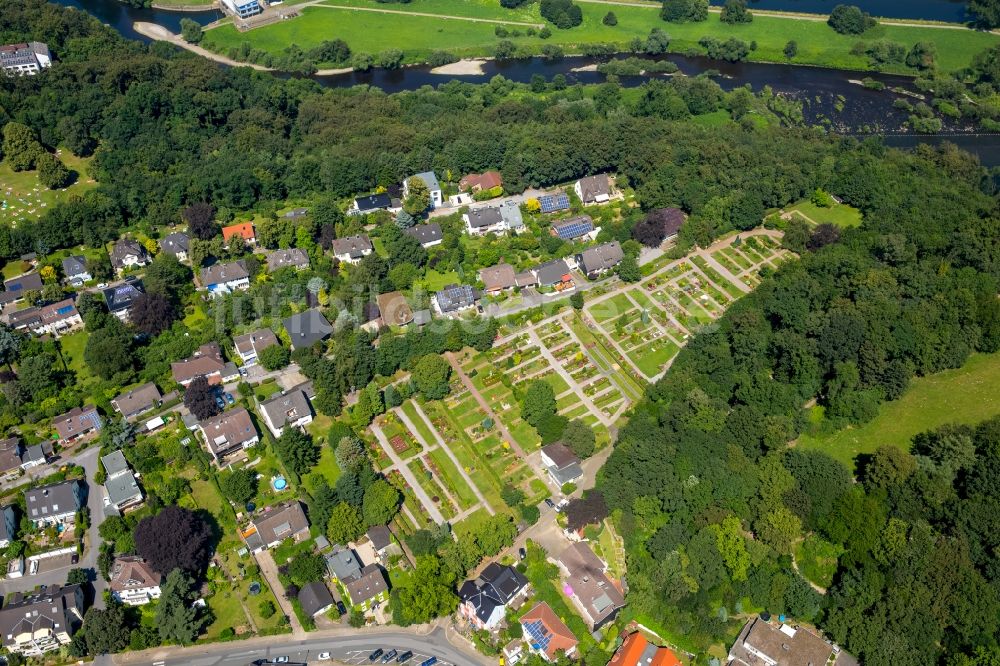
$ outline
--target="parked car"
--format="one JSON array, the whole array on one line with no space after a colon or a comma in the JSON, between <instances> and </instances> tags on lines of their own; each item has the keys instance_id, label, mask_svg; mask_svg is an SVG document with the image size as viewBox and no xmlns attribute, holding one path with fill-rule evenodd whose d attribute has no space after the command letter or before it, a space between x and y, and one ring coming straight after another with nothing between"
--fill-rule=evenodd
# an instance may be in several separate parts
<instances>
[{"instance_id":1,"label":"parked car","mask_svg":"<svg viewBox=\"0 0 1000 666\"><path fill-rule=\"evenodd\" d=\"M288 656L279 656L272 659L271 662L277 664L282 663L286 663L290 660Z\"/></svg>"},{"instance_id":2,"label":"parked car","mask_svg":"<svg viewBox=\"0 0 1000 666\"><path fill-rule=\"evenodd\" d=\"M382 648L377 649L369 655L368 660L373 663L385 652Z\"/></svg>"},{"instance_id":3,"label":"parked car","mask_svg":"<svg viewBox=\"0 0 1000 666\"><path fill-rule=\"evenodd\" d=\"M235 402L234 398L232 394L227 392L224 395L226 401L229 405L233 405Z\"/></svg>"},{"instance_id":4,"label":"parked car","mask_svg":"<svg viewBox=\"0 0 1000 666\"><path fill-rule=\"evenodd\" d=\"M438 660L436 656L432 656L420 664L420 666L432 666L437 663Z\"/></svg>"},{"instance_id":5,"label":"parked car","mask_svg":"<svg viewBox=\"0 0 1000 666\"><path fill-rule=\"evenodd\" d=\"M392 649L385 654L382 658L381 662L384 664L388 663L394 659L398 655L398 651L396 649Z\"/></svg>"},{"instance_id":6,"label":"parked car","mask_svg":"<svg viewBox=\"0 0 1000 666\"><path fill-rule=\"evenodd\" d=\"M322 652L317 655L317 659L323 661L327 661L331 659L331 653L329 652Z\"/></svg>"},{"instance_id":7,"label":"parked car","mask_svg":"<svg viewBox=\"0 0 1000 666\"><path fill-rule=\"evenodd\" d=\"M345 615L347 614L347 610L343 602L341 601L337 601L336 604L338 610L341 615Z\"/></svg>"},{"instance_id":8,"label":"parked car","mask_svg":"<svg viewBox=\"0 0 1000 666\"><path fill-rule=\"evenodd\" d=\"M398 656L396 660L397 663L404 663L410 660L413 656L413 652L408 650Z\"/></svg>"},{"instance_id":9,"label":"parked car","mask_svg":"<svg viewBox=\"0 0 1000 666\"><path fill-rule=\"evenodd\" d=\"M546 498L544 501L546 505L550 508L555 508L555 505L550 498Z\"/></svg>"},{"instance_id":10,"label":"parked car","mask_svg":"<svg viewBox=\"0 0 1000 666\"><path fill-rule=\"evenodd\" d=\"M527 553L525 548L521 546L518 550L519 558L522 560L526 559L526 557Z\"/></svg>"}]
</instances>

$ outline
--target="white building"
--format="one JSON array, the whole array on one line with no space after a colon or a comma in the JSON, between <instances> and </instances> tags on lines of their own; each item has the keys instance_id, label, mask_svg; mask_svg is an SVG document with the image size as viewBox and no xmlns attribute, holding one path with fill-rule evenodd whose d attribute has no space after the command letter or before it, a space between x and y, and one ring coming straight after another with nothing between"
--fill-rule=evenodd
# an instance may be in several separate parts
<instances>
[{"instance_id":1,"label":"white building","mask_svg":"<svg viewBox=\"0 0 1000 666\"><path fill-rule=\"evenodd\" d=\"M442 190L434 172L429 171L416 174L412 177L418 178L426 184L430 195L430 208L433 209L440 207L443 203ZM408 184L410 179L404 180L403 189L404 200L409 194L409 188Z\"/></svg>"},{"instance_id":2,"label":"white building","mask_svg":"<svg viewBox=\"0 0 1000 666\"><path fill-rule=\"evenodd\" d=\"M116 559L113 565L109 587L113 598L122 603L135 606L146 604L153 600L160 599L162 576L156 572L142 558L130 556L123 556Z\"/></svg>"},{"instance_id":3,"label":"white building","mask_svg":"<svg viewBox=\"0 0 1000 666\"><path fill-rule=\"evenodd\" d=\"M280 437L286 428L303 428L313 421L313 414L307 397L301 389L293 389L285 393L280 394L260 403L259 409L268 428L275 437Z\"/></svg>"},{"instance_id":4,"label":"white building","mask_svg":"<svg viewBox=\"0 0 1000 666\"><path fill-rule=\"evenodd\" d=\"M29 42L0 46L0 66L8 76L36 75L43 69L51 66L51 54L46 44L39 42Z\"/></svg>"}]
</instances>

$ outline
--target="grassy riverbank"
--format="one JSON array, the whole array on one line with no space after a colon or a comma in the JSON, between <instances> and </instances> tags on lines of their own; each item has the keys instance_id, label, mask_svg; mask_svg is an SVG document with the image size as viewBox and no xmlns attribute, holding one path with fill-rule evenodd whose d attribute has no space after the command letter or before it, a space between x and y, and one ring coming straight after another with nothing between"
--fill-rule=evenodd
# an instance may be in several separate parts
<instances>
[{"instance_id":1,"label":"grassy riverbank","mask_svg":"<svg viewBox=\"0 0 1000 666\"><path fill-rule=\"evenodd\" d=\"M207 31L202 45L223 54L245 42L254 48L277 54L293 43L306 50L325 40L341 38L356 52L375 53L389 49L402 49L407 63L422 62L434 50L446 50L460 57L489 56L500 39L494 34L498 23L507 23L508 30L519 30L523 35L507 39L537 54L546 43L559 44L569 53L579 52L581 44L612 43L624 51L633 38L645 38L655 26L671 35L671 50L677 53L699 48L696 42L705 35L721 39L735 37L758 45L751 58L760 61L788 62L782 53L789 39L798 42L798 55L789 62L863 71L871 68L867 58L850 53L856 42L885 39L905 45L907 49L919 41L931 41L937 46L939 67L948 72L967 66L975 54L999 42L1000 36L988 33L928 25L882 24L860 37L837 34L819 17L767 15L757 11L751 25L724 25L713 12L705 23L671 24L659 19L658 5L638 6L609 2L581 2L584 24L569 30L552 29L552 36L546 40L524 34L527 26L517 24L544 24L536 3L514 10L503 9L496 0L415 0L408 4L385 4L369 0L324 0L321 4L303 9L302 16L240 34L231 24ZM617 26L603 26L602 19L609 10L617 14Z\"/></svg>"}]
</instances>

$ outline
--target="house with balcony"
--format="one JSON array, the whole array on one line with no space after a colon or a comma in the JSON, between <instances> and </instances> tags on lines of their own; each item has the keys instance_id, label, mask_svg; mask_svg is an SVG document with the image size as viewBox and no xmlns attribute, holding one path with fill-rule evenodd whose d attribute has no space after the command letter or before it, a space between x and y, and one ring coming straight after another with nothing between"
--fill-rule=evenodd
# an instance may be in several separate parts
<instances>
[{"instance_id":1,"label":"house with balcony","mask_svg":"<svg viewBox=\"0 0 1000 666\"><path fill-rule=\"evenodd\" d=\"M146 561L136 556L119 556L114 562L111 569L111 577L109 588L114 599L124 604L134 606L144 605L152 601L160 598L163 577L152 569Z\"/></svg>"},{"instance_id":2,"label":"house with balcony","mask_svg":"<svg viewBox=\"0 0 1000 666\"><path fill-rule=\"evenodd\" d=\"M80 585L42 587L39 591L26 596L21 593L13 593L0 611L0 635L3 645L8 651L27 657L40 657L46 653L55 651L70 643L72 636L83 622L84 594Z\"/></svg>"},{"instance_id":3,"label":"house with balcony","mask_svg":"<svg viewBox=\"0 0 1000 666\"><path fill-rule=\"evenodd\" d=\"M249 273L243 260L229 263L218 263L201 269L199 280L202 288L206 290L212 297L221 296L239 290L249 290Z\"/></svg>"},{"instance_id":4,"label":"house with balcony","mask_svg":"<svg viewBox=\"0 0 1000 666\"><path fill-rule=\"evenodd\" d=\"M308 399L301 389L295 388L264 401L259 404L259 410L268 428L275 437L280 437L286 428L295 428L302 429L313 421L313 413Z\"/></svg>"},{"instance_id":5,"label":"house with balcony","mask_svg":"<svg viewBox=\"0 0 1000 666\"><path fill-rule=\"evenodd\" d=\"M25 515L37 527L44 527L54 525L72 525L75 521L76 514L84 504L84 499L86 492L83 482L77 480L73 480L29 489L24 492L25 500Z\"/></svg>"},{"instance_id":6,"label":"house with balcony","mask_svg":"<svg viewBox=\"0 0 1000 666\"><path fill-rule=\"evenodd\" d=\"M204 439L210 453L218 465L223 465L226 459L256 445L260 440L259 435L247 410L242 407L237 407L205 420L198 423L196 427Z\"/></svg>"}]
</instances>

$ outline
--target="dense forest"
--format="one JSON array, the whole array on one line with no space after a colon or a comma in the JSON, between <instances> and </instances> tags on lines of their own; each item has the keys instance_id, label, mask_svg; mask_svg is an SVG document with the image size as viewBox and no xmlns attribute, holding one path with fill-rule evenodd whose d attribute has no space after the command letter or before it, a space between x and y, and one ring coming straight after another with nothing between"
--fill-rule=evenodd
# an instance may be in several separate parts
<instances>
[{"instance_id":1,"label":"dense forest","mask_svg":"<svg viewBox=\"0 0 1000 666\"><path fill-rule=\"evenodd\" d=\"M456 174L500 167L509 190L561 182L594 172L615 171L633 188L643 209L677 205L690 214L681 242L706 244L724 231L756 227L767 211L823 188L862 210L866 224L856 230L789 228L785 244L802 254L690 343L623 429L600 483L627 542L629 603L699 646L733 637L739 615L766 609L816 623L869 664L985 663L996 655L1000 613L1000 571L990 477L1000 445L999 424L944 430L919 437L910 452L882 449L852 472L823 454L787 448L804 426L803 406L815 399L836 424L870 420L881 402L900 396L912 376L960 366L971 352L1000 350L1000 250L993 179L972 158L949 147L904 153L806 128L784 128L751 119L761 100L744 90L726 94L708 78L677 78L625 93L614 81L591 89L544 82L531 88L498 78L483 86L455 83L389 96L375 89L325 90L309 80L281 79L243 69L224 69L166 45L129 43L83 14L35 0L0 0L0 41L47 41L60 63L43 76L0 80L0 125L15 121L29 127L43 146L90 156L99 187L49 210L38 223L0 229L0 257L113 240L129 227L153 230L208 202L222 221L248 209L269 215L287 201L315 204L313 225L302 244L323 244L349 230L337 208L344 199L425 170ZM344 333L333 345L350 364L299 354L296 359L330 399L322 412L339 412L342 393L432 353L465 345L488 346L492 329L465 337L458 331L389 340L376 351L365 334ZM203 341L224 337L237 323L270 313L280 279L212 320L194 337L180 325L147 332L152 341L100 374L111 381L120 372L153 379ZM796 572L791 554L802 538L820 540L839 555L828 594L819 594ZM360 284L386 280L387 267L374 261L321 297L348 300ZM45 392L26 387L24 399L60 397L74 390L70 377L45 377ZM92 334L109 345L133 345L114 323L96 321ZM164 265L160 279L165 299L191 277ZM706 128L688 119L721 110L736 122ZM24 418L42 406L6 410L5 418ZM34 341L29 349L38 357L58 352ZM305 276L287 279L303 300Z\"/></svg>"}]
</instances>

